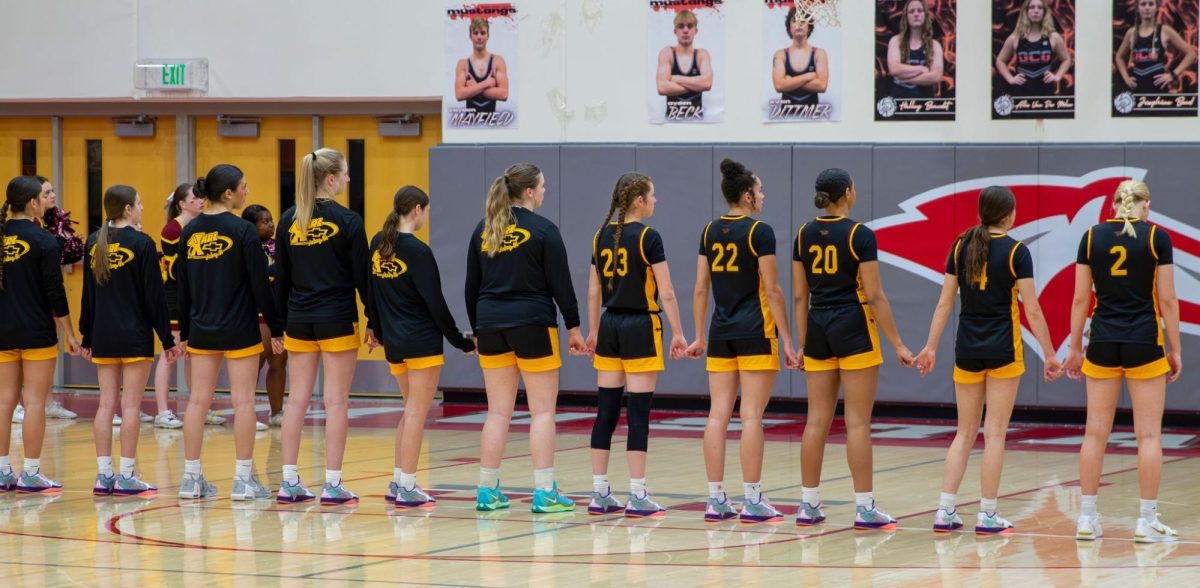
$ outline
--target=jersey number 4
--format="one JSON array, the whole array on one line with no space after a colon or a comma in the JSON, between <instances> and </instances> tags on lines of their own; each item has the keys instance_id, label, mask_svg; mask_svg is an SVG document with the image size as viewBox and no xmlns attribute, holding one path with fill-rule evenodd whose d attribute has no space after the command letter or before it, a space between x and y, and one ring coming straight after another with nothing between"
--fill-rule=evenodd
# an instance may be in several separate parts
<instances>
[{"instance_id":1,"label":"jersey number 4","mask_svg":"<svg viewBox=\"0 0 1200 588\"><path fill-rule=\"evenodd\" d=\"M724 244L716 243L711 247L715 255L711 262L711 271L715 273L722 272L736 272L740 270L736 264L738 253L738 249L737 244L733 243ZM721 263L724 258L724 265ZM727 259L724 257L728 255Z\"/></svg>"},{"instance_id":2,"label":"jersey number 4","mask_svg":"<svg viewBox=\"0 0 1200 588\"><path fill-rule=\"evenodd\" d=\"M830 274L836 274L838 271L838 260L836 247L833 245L828 245L823 248L818 245L811 245L809 251L813 256L811 268L813 275Z\"/></svg>"},{"instance_id":3,"label":"jersey number 4","mask_svg":"<svg viewBox=\"0 0 1200 588\"><path fill-rule=\"evenodd\" d=\"M604 277L609 278L614 277L614 261L612 249L602 249L599 254L603 259L603 263L602 272ZM619 248L617 250L615 275L623 277L627 275L628 271L628 254L626 248Z\"/></svg>"}]
</instances>

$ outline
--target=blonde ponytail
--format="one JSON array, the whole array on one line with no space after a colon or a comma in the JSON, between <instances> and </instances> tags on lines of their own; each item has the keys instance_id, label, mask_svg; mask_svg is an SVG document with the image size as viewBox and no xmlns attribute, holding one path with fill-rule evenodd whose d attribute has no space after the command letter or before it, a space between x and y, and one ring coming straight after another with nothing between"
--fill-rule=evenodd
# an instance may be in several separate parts
<instances>
[{"instance_id":1,"label":"blonde ponytail","mask_svg":"<svg viewBox=\"0 0 1200 588\"><path fill-rule=\"evenodd\" d=\"M1136 229L1132 221L1142 220L1136 209L1138 203L1151 200L1148 187L1144 182L1137 180L1126 180L1119 184L1114 196L1115 217L1124 220L1124 224L1120 234L1136 238Z\"/></svg>"},{"instance_id":2,"label":"blonde ponytail","mask_svg":"<svg viewBox=\"0 0 1200 588\"><path fill-rule=\"evenodd\" d=\"M516 219L511 209L512 205L519 200L526 189L535 189L538 185L541 172L535 165L524 163L519 163L509 167L503 174L494 180L488 192L485 204L485 219L481 236L483 249L489 257L494 257L500 248L508 227L516 223Z\"/></svg>"},{"instance_id":3,"label":"blonde ponytail","mask_svg":"<svg viewBox=\"0 0 1200 588\"><path fill-rule=\"evenodd\" d=\"M296 209L295 220L300 242L306 241L309 225L312 219L320 187L326 177L332 174L338 174L345 169L345 157L339 152L330 148L320 148L302 158L297 182L295 204Z\"/></svg>"}]
</instances>

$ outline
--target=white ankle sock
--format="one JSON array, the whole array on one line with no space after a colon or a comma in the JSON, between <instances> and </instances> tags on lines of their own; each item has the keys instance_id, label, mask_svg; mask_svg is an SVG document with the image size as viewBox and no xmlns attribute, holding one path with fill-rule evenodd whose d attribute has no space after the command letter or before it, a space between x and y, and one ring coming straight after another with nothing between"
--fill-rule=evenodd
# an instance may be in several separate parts
<instances>
[{"instance_id":1,"label":"white ankle sock","mask_svg":"<svg viewBox=\"0 0 1200 588\"><path fill-rule=\"evenodd\" d=\"M720 499L724 497L726 491L722 480L715 482L710 481L708 484L709 497L715 499Z\"/></svg>"},{"instance_id":2,"label":"white ankle sock","mask_svg":"<svg viewBox=\"0 0 1200 588\"><path fill-rule=\"evenodd\" d=\"M11 459L9 455L0 456L0 473L6 473L12 471L11 463Z\"/></svg>"},{"instance_id":3,"label":"white ankle sock","mask_svg":"<svg viewBox=\"0 0 1200 588\"><path fill-rule=\"evenodd\" d=\"M401 483L401 477L403 473L401 468L395 467L393 470L393 482L400 486Z\"/></svg>"},{"instance_id":4,"label":"white ankle sock","mask_svg":"<svg viewBox=\"0 0 1200 588\"><path fill-rule=\"evenodd\" d=\"M758 503L762 501L761 483L744 483L744 493L746 501L752 503Z\"/></svg>"},{"instance_id":5,"label":"white ankle sock","mask_svg":"<svg viewBox=\"0 0 1200 588\"><path fill-rule=\"evenodd\" d=\"M874 503L873 492L855 492L855 498L856 506L861 507L868 510L874 507Z\"/></svg>"},{"instance_id":6,"label":"white ankle sock","mask_svg":"<svg viewBox=\"0 0 1200 588\"><path fill-rule=\"evenodd\" d=\"M497 485L499 468L480 467L480 471L478 487L491 489Z\"/></svg>"},{"instance_id":7,"label":"white ankle sock","mask_svg":"<svg viewBox=\"0 0 1200 588\"><path fill-rule=\"evenodd\" d=\"M647 492L646 483L646 479L644 478L630 479L630 493L632 496L640 498L645 496Z\"/></svg>"},{"instance_id":8,"label":"white ankle sock","mask_svg":"<svg viewBox=\"0 0 1200 588\"><path fill-rule=\"evenodd\" d=\"M553 488L555 479L555 472L554 467L534 469L535 487L544 491L549 491Z\"/></svg>"},{"instance_id":9,"label":"white ankle sock","mask_svg":"<svg viewBox=\"0 0 1200 588\"><path fill-rule=\"evenodd\" d=\"M34 459L28 458L24 458L24 472L29 475L34 475L39 471L40 467L40 458Z\"/></svg>"},{"instance_id":10,"label":"white ankle sock","mask_svg":"<svg viewBox=\"0 0 1200 588\"><path fill-rule=\"evenodd\" d=\"M812 487L812 488L801 486L802 496L802 502L808 503L809 505L814 507L820 505L820 498L819 487Z\"/></svg>"},{"instance_id":11,"label":"white ankle sock","mask_svg":"<svg viewBox=\"0 0 1200 588\"><path fill-rule=\"evenodd\" d=\"M198 458L197 460L185 460L185 471L184 469L185 476L191 476L195 478L198 478L202 476L201 462Z\"/></svg>"},{"instance_id":12,"label":"white ankle sock","mask_svg":"<svg viewBox=\"0 0 1200 588\"><path fill-rule=\"evenodd\" d=\"M610 483L606 474L602 474L600 475L593 475L593 488L595 493L602 495L607 494L610 487Z\"/></svg>"},{"instance_id":13,"label":"white ankle sock","mask_svg":"<svg viewBox=\"0 0 1200 588\"><path fill-rule=\"evenodd\" d=\"M986 514L995 514L998 507L998 499L991 499L981 498L980 503L980 511Z\"/></svg>"},{"instance_id":14,"label":"white ankle sock","mask_svg":"<svg viewBox=\"0 0 1200 588\"><path fill-rule=\"evenodd\" d=\"M244 480L251 478L253 467L253 460L235 460L235 476Z\"/></svg>"},{"instance_id":15,"label":"white ankle sock","mask_svg":"<svg viewBox=\"0 0 1200 588\"><path fill-rule=\"evenodd\" d=\"M325 483L333 486L337 486L341 484L342 470L331 470L327 469L325 477Z\"/></svg>"},{"instance_id":16,"label":"white ankle sock","mask_svg":"<svg viewBox=\"0 0 1200 588\"><path fill-rule=\"evenodd\" d=\"M1154 522L1157 518L1157 500L1150 500L1140 499L1140 518L1141 518L1149 522Z\"/></svg>"},{"instance_id":17,"label":"white ankle sock","mask_svg":"<svg viewBox=\"0 0 1200 588\"><path fill-rule=\"evenodd\" d=\"M113 462L111 456L97 456L97 463L98 473L107 477L113 476Z\"/></svg>"},{"instance_id":18,"label":"white ankle sock","mask_svg":"<svg viewBox=\"0 0 1200 588\"><path fill-rule=\"evenodd\" d=\"M957 499L956 494L953 493L941 492L939 498L938 505L940 509L950 513L954 512Z\"/></svg>"},{"instance_id":19,"label":"white ankle sock","mask_svg":"<svg viewBox=\"0 0 1200 588\"><path fill-rule=\"evenodd\" d=\"M1081 515L1084 516L1093 517L1098 516L1097 503L1097 495L1081 495Z\"/></svg>"},{"instance_id":20,"label":"white ankle sock","mask_svg":"<svg viewBox=\"0 0 1200 588\"><path fill-rule=\"evenodd\" d=\"M298 465L284 465L282 468L283 481L291 485L299 483Z\"/></svg>"},{"instance_id":21,"label":"white ankle sock","mask_svg":"<svg viewBox=\"0 0 1200 588\"><path fill-rule=\"evenodd\" d=\"M404 489L409 490L413 490L416 486L416 473L406 473L402 472L401 475L400 486Z\"/></svg>"},{"instance_id":22,"label":"white ankle sock","mask_svg":"<svg viewBox=\"0 0 1200 588\"><path fill-rule=\"evenodd\" d=\"M121 476L128 478L132 477L134 473L136 458L129 458L122 456L120 459L120 472Z\"/></svg>"}]
</instances>

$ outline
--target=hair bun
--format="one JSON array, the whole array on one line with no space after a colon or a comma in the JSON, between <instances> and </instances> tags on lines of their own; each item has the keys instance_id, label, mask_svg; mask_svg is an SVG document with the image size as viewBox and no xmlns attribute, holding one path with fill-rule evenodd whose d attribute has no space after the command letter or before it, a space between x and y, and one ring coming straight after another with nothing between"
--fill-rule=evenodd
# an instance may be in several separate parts
<instances>
[{"instance_id":1,"label":"hair bun","mask_svg":"<svg viewBox=\"0 0 1200 588\"><path fill-rule=\"evenodd\" d=\"M735 178L745 173L746 169L744 165L739 162L727 158L722 160L720 167L723 177L728 178Z\"/></svg>"},{"instance_id":2,"label":"hair bun","mask_svg":"<svg viewBox=\"0 0 1200 588\"><path fill-rule=\"evenodd\" d=\"M194 186L193 191L196 196L204 197L208 197L206 177L201 177L195 182Z\"/></svg>"}]
</instances>

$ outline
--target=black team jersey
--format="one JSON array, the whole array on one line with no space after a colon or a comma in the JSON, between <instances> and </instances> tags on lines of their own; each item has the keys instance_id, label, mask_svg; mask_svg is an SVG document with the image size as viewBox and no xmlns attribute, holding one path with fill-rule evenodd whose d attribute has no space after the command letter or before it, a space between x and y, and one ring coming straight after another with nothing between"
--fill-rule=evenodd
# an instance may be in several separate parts
<instances>
[{"instance_id":1,"label":"black team jersey","mask_svg":"<svg viewBox=\"0 0 1200 588\"><path fill-rule=\"evenodd\" d=\"M707 258L712 284L714 308L709 329L709 340L722 340L776 338L776 324L767 302L765 290L759 274L759 257L776 254L776 242L773 229L767 224L746 216L722 216L705 226L698 254Z\"/></svg>"},{"instance_id":2,"label":"black team jersey","mask_svg":"<svg viewBox=\"0 0 1200 588\"><path fill-rule=\"evenodd\" d=\"M459 331L442 293L439 268L430 247L411 234L399 232L394 241L394 256L387 258L381 257L378 250L383 237L381 232L372 238L367 314L374 327L375 336L384 345L388 361L396 364L410 358L440 354L442 337L459 349L469 352L475 348L474 342Z\"/></svg>"},{"instance_id":3,"label":"black team jersey","mask_svg":"<svg viewBox=\"0 0 1200 588\"><path fill-rule=\"evenodd\" d=\"M876 239L872 229L845 217L822 216L802 225L794 242L792 255L793 261L802 263L810 291L810 307L819 309L866 303L866 296L862 287L859 269L861 263L876 261L878 256Z\"/></svg>"},{"instance_id":4,"label":"black team jersey","mask_svg":"<svg viewBox=\"0 0 1200 588\"><path fill-rule=\"evenodd\" d=\"M262 315L273 337L282 336L282 324L274 305L261 243L254 225L229 212L216 214L201 214L184 228L181 238L182 249L176 264L176 276L179 282L180 338L193 347L206 350L238 350L262 343L257 316Z\"/></svg>"},{"instance_id":5,"label":"black team jersey","mask_svg":"<svg viewBox=\"0 0 1200 588\"><path fill-rule=\"evenodd\" d=\"M295 207L290 208L281 215L276 234L276 259L274 264L276 304L285 322L330 323L356 323L359 315L354 296L355 289L365 305L366 297L368 262L367 240L361 217L335 201L322 199L315 204L306 239L302 240L295 224Z\"/></svg>"},{"instance_id":6,"label":"black team jersey","mask_svg":"<svg viewBox=\"0 0 1200 588\"><path fill-rule=\"evenodd\" d=\"M651 266L666 261L665 251L661 237L657 231L639 222L630 222L623 225L619 246L614 253L613 240L617 223L610 223L594 236L591 263L600 281L604 308L622 312L660 312L656 279Z\"/></svg>"},{"instance_id":7,"label":"black team jersey","mask_svg":"<svg viewBox=\"0 0 1200 588\"><path fill-rule=\"evenodd\" d=\"M1137 236L1120 235L1124 221L1117 218L1091 227L1081 241L1076 263L1091 267L1096 295L1096 303L1092 317L1089 342L1164 344L1157 298L1156 282L1158 266L1173 265L1173 247L1168 233L1154 225L1141 221L1133 222Z\"/></svg>"},{"instance_id":8,"label":"black team jersey","mask_svg":"<svg viewBox=\"0 0 1200 588\"><path fill-rule=\"evenodd\" d=\"M60 247L52 235L31 221L24 219L11 219L6 223L3 239L3 276L4 290L0 294L0 350L38 349L57 345L57 329L54 318L68 316L69 309L60 266Z\"/></svg>"},{"instance_id":9,"label":"black team jersey","mask_svg":"<svg viewBox=\"0 0 1200 588\"><path fill-rule=\"evenodd\" d=\"M179 240L182 233L182 227L176 218L166 223L161 233L160 244L162 254L161 261L162 278L164 285L164 290L168 308L170 320L178 322L178 286L175 272L179 249Z\"/></svg>"},{"instance_id":10,"label":"black team jersey","mask_svg":"<svg viewBox=\"0 0 1200 588\"><path fill-rule=\"evenodd\" d=\"M1019 361L1023 359L1017 287L1017 280L1033 278L1033 260L1028 248L1005 233L993 233L988 244L988 255L984 270L977 283L972 283L971 276L958 269L966 266L967 247L961 238L954 243L948 256L945 273L956 277L959 287L961 306L955 346L956 358Z\"/></svg>"},{"instance_id":11,"label":"black team jersey","mask_svg":"<svg viewBox=\"0 0 1200 588\"><path fill-rule=\"evenodd\" d=\"M83 287L79 326L82 347L91 348L93 357L107 358L153 357L155 333L165 350L174 346L156 247L151 238L130 226L111 230L108 252L110 278L105 284L97 284L92 268L92 261L95 256L97 233L90 235L85 246Z\"/></svg>"},{"instance_id":12,"label":"black team jersey","mask_svg":"<svg viewBox=\"0 0 1200 588\"><path fill-rule=\"evenodd\" d=\"M509 226L496 255L489 258L482 245L483 220L478 224L471 237L468 249L465 294L467 310L474 331L495 331L516 326L540 326L553 327L557 326L556 303L568 330L580 325L578 305L570 278L568 259L559 229L550 221L522 207L512 207L516 223Z\"/></svg>"}]
</instances>

